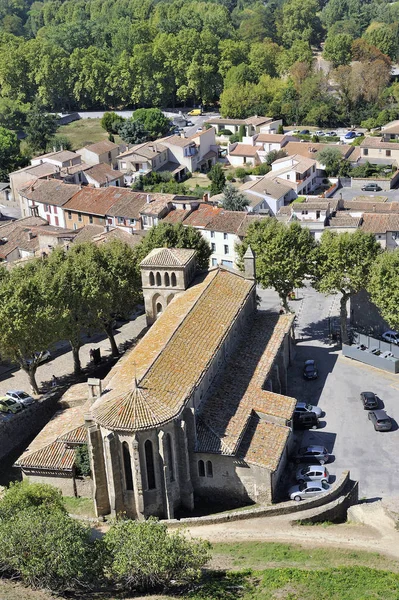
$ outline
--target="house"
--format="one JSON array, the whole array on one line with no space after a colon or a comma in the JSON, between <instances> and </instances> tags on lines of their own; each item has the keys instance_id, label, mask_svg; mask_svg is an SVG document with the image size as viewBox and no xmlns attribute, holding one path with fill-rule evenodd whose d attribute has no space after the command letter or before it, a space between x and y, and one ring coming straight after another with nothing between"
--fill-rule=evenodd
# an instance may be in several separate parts
<instances>
[{"instance_id":1,"label":"house","mask_svg":"<svg viewBox=\"0 0 399 600\"><path fill-rule=\"evenodd\" d=\"M340 210L336 215L331 217L329 221L329 229L338 233L352 233L360 227L362 223L362 217L356 217L349 214L342 214Z\"/></svg>"},{"instance_id":2,"label":"house","mask_svg":"<svg viewBox=\"0 0 399 600\"><path fill-rule=\"evenodd\" d=\"M337 150L341 153L342 159L348 160L352 163L356 163L359 156L358 148L348 144L337 144L317 143L309 142L303 143L296 141L289 141L284 147L284 151L289 155L293 155L300 156L311 159L316 161L317 176L324 179L325 175L325 166L318 159L318 153L326 149L332 149Z\"/></svg>"},{"instance_id":3,"label":"house","mask_svg":"<svg viewBox=\"0 0 399 600\"><path fill-rule=\"evenodd\" d=\"M135 179L141 175L146 175L153 171L164 171L168 162L168 149L159 142L155 141L135 145L121 153L117 157L118 168L120 172L124 174L124 179L127 184L131 184ZM180 180L185 173L186 169L184 166L176 173L176 179ZM173 166L177 169L177 164Z\"/></svg>"},{"instance_id":4,"label":"house","mask_svg":"<svg viewBox=\"0 0 399 600\"><path fill-rule=\"evenodd\" d=\"M218 149L215 139L215 129L211 127L186 138L184 135L180 136L175 135L164 138L160 141L169 150L168 157L169 161L185 166L190 173L197 171L207 172L215 163L218 155Z\"/></svg>"},{"instance_id":5,"label":"house","mask_svg":"<svg viewBox=\"0 0 399 600\"><path fill-rule=\"evenodd\" d=\"M84 177L83 175L84 182L97 188L102 187L107 187L111 186L122 187L124 186L124 181L123 174L118 171L113 169L106 163L102 163L90 167L84 171Z\"/></svg>"},{"instance_id":6,"label":"house","mask_svg":"<svg viewBox=\"0 0 399 600\"><path fill-rule=\"evenodd\" d=\"M230 507L251 503L269 503L275 500L293 442L291 422L296 399L284 395L287 388L287 370L293 354L292 332L294 316L257 312L254 256L249 248L245 258L245 274L219 267L196 276L194 250L158 248L152 251L141 263L146 313L150 321L156 320L143 338L110 372L103 395L100 390L92 403L69 409L61 422L55 422L50 435L41 433L17 462L25 479L48 481L68 495L75 484L75 494L92 496L97 516L122 514L141 520L154 516L172 518L180 508L190 511L207 499ZM76 480L71 444L88 440L92 474L90 486ZM81 428L86 425L86 439Z\"/></svg>"},{"instance_id":7,"label":"house","mask_svg":"<svg viewBox=\"0 0 399 600\"><path fill-rule=\"evenodd\" d=\"M361 159L363 162L367 161L374 164L385 164L390 165L395 164L399 164L399 144L393 142L385 141L381 138L377 137L367 137L360 143L361 155Z\"/></svg>"},{"instance_id":8,"label":"house","mask_svg":"<svg viewBox=\"0 0 399 600\"><path fill-rule=\"evenodd\" d=\"M54 165L60 169L77 165L81 163L81 159L78 154L74 152L66 150L61 150L45 154L31 159L31 165L36 166L45 163Z\"/></svg>"},{"instance_id":9,"label":"house","mask_svg":"<svg viewBox=\"0 0 399 600\"><path fill-rule=\"evenodd\" d=\"M246 196L250 203L247 209L249 212L260 213L275 215L280 209L283 206L296 198L296 193L291 187L278 178L274 179L266 178L265 176L259 177L251 177L250 180L241 185L239 189Z\"/></svg>"},{"instance_id":10,"label":"house","mask_svg":"<svg viewBox=\"0 0 399 600\"><path fill-rule=\"evenodd\" d=\"M133 203L135 198L132 191L126 189L112 186L105 188L98 188L84 187L63 205L64 215L65 222L69 228L78 229L88 224L95 224L104 226L107 222L107 217L112 206L124 198L131 199ZM124 215L117 215L122 217Z\"/></svg>"},{"instance_id":11,"label":"house","mask_svg":"<svg viewBox=\"0 0 399 600\"><path fill-rule=\"evenodd\" d=\"M103 226L91 224L93 225L86 225L79 230L76 230L74 239L73 241L75 244L87 242L91 242L97 245L100 245L109 241L116 239L128 244L129 246L133 247L141 242L145 234L143 230L132 231L128 233L125 229L118 227L114 227L107 225Z\"/></svg>"},{"instance_id":12,"label":"house","mask_svg":"<svg viewBox=\"0 0 399 600\"><path fill-rule=\"evenodd\" d=\"M237 142L228 146L228 152L227 157L229 161L232 166L249 166L253 167L261 163L261 161L258 153L260 149L258 146L251 144L241 143Z\"/></svg>"},{"instance_id":13,"label":"house","mask_svg":"<svg viewBox=\"0 0 399 600\"><path fill-rule=\"evenodd\" d=\"M325 228L328 224L332 216L336 213L337 202L333 200L331 201L327 201L319 199L311 199L303 203L295 202L290 205L291 210L295 220L300 223L302 227L309 229L312 235L316 240L320 240L322 234Z\"/></svg>"},{"instance_id":14,"label":"house","mask_svg":"<svg viewBox=\"0 0 399 600\"><path fill-rule=\"evenodd\" d=\"M232 119L216 117L208 120L206 123L216 129L216 135L220 135L220 132L224 130L228 130L233 134L239 134L241 126L244 130L244 136L251 136L257 133L276 133L281 125L282 127L282 120L278 119L276 120L270 117L259 117L257 115L244 119Z\"/></svg>"},{"instance_id":15,"label":"house","mask_svg":"<svg viewBox=\"0 0 399 600\"><path fill-rule=\"evenodd\" d=\"M103 141L88 145L78 150L77 153L82 157L82 161L87 164L92 166L97 164L104 163L114 168L117 166L117 157L120 152L119 145L107 140L103 140Z\"/></svg>"},{"instance_id":16,"label":"house","mask_svg":"<svg viewBox=\"0 0 399 600\"><path fill-rule=\"evenodd\" d=\"M21 204L27 207L30 215L46 219L48 223L57 227L66 227L63 207L74 195L80 191L81 186L72 184L66 184L57 179L51 179L49 180L38 180L25 186L19 190L19 196Z\"/></svg>"},{"instance_id":17,"label":"house","mask_svg":"<svg viewBox=\"0 0 399 600\"><path fill-rule=\"evenodd\" d=\"M272 171L266 174L265 178L275 181L278 180L291 188L297 195L310 193L317 185L316 161L310 158L306 158L296 154L297 155L288 156L277 160L272 163Z\"/></svg>"},{"instance_id":18,"label":"house","mask_svg":"<svg viewBox=\"0 0 399 600\"><path fill-rule=\"evenodd\" d=\"M396 121L395 123L382 127L381 135L382 137L382 141L386 142L398 140L399 138L399 121Z\"/></svg>"},{"instance_id":19,"label":"house","mask_svg":"<svg viewBox=\"0 0 399 600\"><path fill-rule=\"evenodd\" d=\"M361 228L364 232L372 233L383 249L390 250L398 249L399 243L399 210L397 214L389 214L363 213Z\"/></svg>"}]
</instances>

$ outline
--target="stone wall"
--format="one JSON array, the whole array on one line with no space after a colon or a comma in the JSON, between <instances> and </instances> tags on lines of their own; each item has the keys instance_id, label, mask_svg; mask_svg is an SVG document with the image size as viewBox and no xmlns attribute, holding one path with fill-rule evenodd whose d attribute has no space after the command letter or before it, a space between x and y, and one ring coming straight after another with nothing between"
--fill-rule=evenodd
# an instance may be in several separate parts
<instances>
[{"instance_id":1,"label":"stone wall","mask_svg":"<svg viewBox=\"0 0 399 600\"><path fill-rule=\"evenodd\" d=\"M21 453L27 448L30 443L47 423L58 408L56 398L51 395L41 399L34 404L25 408L23 411L12 416L8 419L0 422L0 459L2 465L16 460Z\"/></svg>"}]
</instances>

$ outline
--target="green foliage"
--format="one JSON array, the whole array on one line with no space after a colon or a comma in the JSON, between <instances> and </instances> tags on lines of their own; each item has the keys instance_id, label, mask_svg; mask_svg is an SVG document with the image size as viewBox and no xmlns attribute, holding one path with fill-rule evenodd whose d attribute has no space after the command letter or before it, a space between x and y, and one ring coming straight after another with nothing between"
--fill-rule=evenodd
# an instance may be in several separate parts
<instances>
[{"instance_id":1,"label":"green foliage","mask_svg":"<svg viewBox=\"0 0 399 600\"><path fill-rule=\"evenodd\" d=\"M219 131L219 135L224 135L229 136L229 137L233 135L233 132L231 130L227 129L222 129ZM238 138L240 137L238 136L237 136ZM239 141L239 139L236 140Z\"/></svg>"},{"instance_id":2,"label":"green foliage","mask_svg":"<svg viewBox=\"0 0 399 600\"><path fill-rule=\"evenodd\" d=\"M70 517L62 510L45 506L24 508L7 519L0 519L0 572L22 579L24 583L32 587L42 587L58 592L87 589L98 585L102 577L102 553L100 543L91 541L91 530Z\"/></svg>"},{"instance_id":3,"label":"green foliage","mask_svg":"<svg viewBox=\"0 0 399 600\"><path fill-rule=\"evenodd\" d=\"M61 150L72 150L72 144L68 137L61 135L57 135L51 138L47 144L46 152L54 152L54 148L57 151Z\"/></svg>"},{"instance_id":4,"label":"green foliage","mask_svg":"<svg viewBox=\"0 0 399 600\"><path fill-rule=\"evenodd\" d=\"M8 173L16 169L20 160L19 152L20 150L19 142L15 133L0 126L0 180L4 181L8 179Z\"/></svg>"},{"instance_id":5,"label":"green foliage","mask_svg":"<svg viewBox=\"0 0 399 600\"><path fill-rule=\"evenodd\" d=\"M244 180L248 172L244 167L237 167L235 170L235 176L236 178L241 180L242 181Z\"/></svg>"},{"instance_id":6,"label":"green foliage","mask_svg":"<svg viewBox=\"0 0 399 600\"><path fill-rule=\"evenodd\" d=\"M211 196L218 194L222 192L226 182L226 178L223 171L222 167L220 163L215 163L217 164L213 165L208 174L208 178L212 181L210 192Z\"/></svg>"},{"instance_id":7,"label":"green foliage","mask_svg":"<svg viewBox=\"0 0 399 600\"><path fill-rule=\"evenodd\" d=\"M264 175L271 171L271 167L265 162L266 163L260 163L262 164L256 166L252 171L253 174L256 175Z\"/></svg>"},{"instance_id":8,"label":"green foliage","mask_svg":"<svg viewBox=\"0 0 399 600\"><path fill-rule=\"evenodd\" d=\"M388 55L391 59L395 60L398 53L398 43L397 39L398 31L398 25L397 23L389 25L385 23L372 22L363 34L363 38L371 44L380 50L383 54Z\"/></svg>"},{"instance_id":9,"label":"green foliage","mask_svg":"<svg viewBox=\"0 0 399 600\"><path fill-rule=\"evenodd\" d=\"M171 129L171 121L164 115L160 109L156 108L150 108L148 109L142 108L135 111L133 115L134 121L142 124L144 130L148 133L149 139L154 140L166 134Z\"/></svg>"},{"instance_id":10,"label":"green foliage","mask_svg":"<svg viewBox=\"0 0 399 600\"><path fill-rule=\"evenodd\" d=\"M278 127L278 129L277 133L280 134L284 134L284 129L283 125L280 124Z\"/></svg>"},{"instance_id":11,"label":"green foliage","mask_svg":"<svg viewBox=\"0 0 399 600\"><path fill-rule=\"evenodd\" d=\"M145 142L149 140L149 133L144 127L141 121L137 121L133 119L127 119L118 127L118 132L123 141L129 144L139 144Z\"/></svg>"},{"instance_id":12,"label":"green foliage","mask_svg":"<svg viewBox=\"0 0 399 600\"><path fill-rule=\"evenodd\" d=\"M311 273L313 268L313 254L315 246L315 242L308 229L302 227L297 223L293 223L288 226L270 218L250 224L243 242L236 248L241 261L249 244L256 256L256 270L258 283L264 288L273 287L279 295L283 306L288 311L287 295L295 288L303 287L305 277Z\"/></svg>"},{"instance_id":13,"label":"green foliage","mask_svg":"<svg viewBox=\"0 0 399 600\"><path fill-rule=\"evenodd\" d=\"M27 115L25 131L27 135L26 140L33 152L45 151L48 144L55 134L57 127L57 121L55 115L45 113L38 102L35 102Z\"/></svg>"},{"instance_id":14,"label":"green foliage","mask_svg":"<svg viewBox=\"0 0 399 600\"><path fill-rule=\"evenodd\" d=\"M137 265L142 260L155 248L163 247L176 248L184 248L196 250L196 258L199 269L203 270L208 268L211 251L209 244L203 237L200 232L192 227L185 227L180 223L174 225L162 222L151 228L143 240L134 249Z\"/></svg>"},{"instance_id":15,"label":"green foliage","mask_svg":"<svg viewBox=\"0 0 399 600\"><path fill-rule=\"evenodd\" d=\"M367 288L370 293L372 301L376 304L382 316L392 329L397 330L399 326L399 314L397 309L399 294L399 253L397 249L392 251L384 253L378 256L371 268L370 280Z\"/></svg>"},{"instance_id":16,"label":"green foliage","mask_svg":"<svg viewBox=\"0 0 399 600\"><path fill-rule=\"evenodd\" d=\"M90 476L91 472L89 453L87 444L82 444L76 448L75 453L75 462L77 474L83 476Z\"/></svg>"},{"instance_id":17,"label":"green foliage","mask_svg":"<svg viewBox=\"0 0 399 600\"><path fill-rule=\"evenodd\" d=\"M159 589L169 587L172 580L179 583L185 583L198 579L201 573L201 568L209 561L209 543L198 539L194 540L185 537L180 531L168 532L166 525L152 518L145 522L130 521L120 521L113 525L104 537L104 544L108 553L107 570L107 575L126 591Z\"/></svg>"},{"instance_id":18,"label":"green foliage","mask_svg":"<svg viewBox=\"0 0 399 600\"><path fill-rule=\"evenodd\" d=\"M325 148L317 153L317 159L319 163L325 166L327 176L335 176L339 173L342 161L342 155L340 151L336 148Z\"/></svg>"},{"instance_id":19,"label":"green foliage","mask_svg":"<svg viewBox=\"0 0 399 600\"><path fill-rule=\"evenodd\" d=\"M26 481L11 483L9 487L4 494L0 501L0 521L7 520L21 512L27 509L36 508L40 507L47 510L58 510L65 513L61 492L50 485L37 483L31 484Z\"/></svg>"},{"instance_id":20,"label":"green foliage","mask_svg":"<svg viewBox=\"0 0 399 600\"><path fill-rule=\"evenodd\" d=\"M341 65L347 65L351 61L352 51L352 44L353 40L351 36L345 33L340 33L335 35L329 35L327 38L324 46L323 55L326 60L331 61L333 67L335 68Z\"/></svg>"},{"instance_id":21,"label":"green foliage","mask_svg":"<svg viewBox=\"0 0 399 600\"><path fill-rule=\"evenodd\" d=\"M244 211L245 207L249 205L249 201L245 195L235 188L233 184L227 183L223 191L223 195L221 203L223 208L226 210L237 211Z\"/></svg>"},{"instance_id":22,"label":"green foliage","mask_svg":"<svg viewBox=\"0 0 399 600\"><path fill-rule=\"evenodd\" d=\"M106 130L110 134L117 134L121 125L126 120L115 112L105 112L101 120L101 127Z\"/></svg>"},{"instance_id":23,"label":"green foliage","mask_svg":"<svg viewBox=\"0 0 399 600\"><path fill-rule=\"evenodd\" d=\"M287 156L287 152L284 150L272 150L267 154L265 163L270 166L274 161Z\"/></svg>"}]
</instances>

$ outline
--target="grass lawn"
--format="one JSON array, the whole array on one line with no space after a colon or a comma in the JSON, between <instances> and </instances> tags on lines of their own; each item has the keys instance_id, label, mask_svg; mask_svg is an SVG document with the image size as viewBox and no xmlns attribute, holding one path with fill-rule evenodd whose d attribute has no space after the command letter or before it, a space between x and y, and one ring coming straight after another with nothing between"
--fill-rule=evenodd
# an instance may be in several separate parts
<instances>
[{"instance_id":1,"label":"grass lawn","mask_svg":"<svg viewBox=\"0 0 399 600\"><path fill-rule=\"evenodd\" d=\"M99 118L95 119L82 119L73 122L67 125L60 126L57 131L57 134L64 135L69 138L72 144L72 150L76 150L90 144L109 139L106 131L101 127ZM120 138L115 135L115 142L120 143Z\"/></svg>"},{"instance_id":2,"label":"grass lawn","mask_svg":"<svg viewBox=\"0 0 399 600\"><path fill-rule=\"evenodd\" d=\"M330 548L307 548L297 545L256 542L214 544L212 564L199 584L191 585L188 591L182 591L177 595L162 595L134 596L135 600L310 600L399 600L399 564L393 560L376 553ZM18 584L0 579L0 598L7 600L54 600L50 593L30 590ZM122 596L103 594L102 600L115 599ZM94 600L100 596L84 594L85 600Z\"/></svg>"},{"instance_id":3,"label":"grass lawn","mask_svg":"<svg viewBox=\"0 0 399 600\"><path fill-rule=\"evenodd\" d=\"M64 496L63 500L66 510L71 514L81 516L94 517L96 516L94 511L93 500L89 498L79 497L78 498L74 497Z\"/></svg>"}]
</instances>

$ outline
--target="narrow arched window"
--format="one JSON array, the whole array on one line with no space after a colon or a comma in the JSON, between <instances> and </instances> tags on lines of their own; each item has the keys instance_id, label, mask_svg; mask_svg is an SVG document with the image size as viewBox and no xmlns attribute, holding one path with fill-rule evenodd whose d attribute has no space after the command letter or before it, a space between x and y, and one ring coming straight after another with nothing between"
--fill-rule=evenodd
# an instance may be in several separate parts
<instances>
[{"instance_id":1,"label":"narrow arched window","mask_svg":"<svg viewBox=\"0 0 399 600\"><path fill-rule=\"evenodd\" d=\"M199 460L198 463L198 473L200 477L205 477L205 465L203 460Z\"/></svg>"},{"instance_id":2,"label":"narrow arched window","mask_svg":"<svg viewBox=\"0 0 399 600\"><path fill-rule=\"evenodd\" d=\"M166 443L166 454L167 466L169 475L169 479L170 481L174 481L175 480L174 469L174 464L173 453L171 435L168 433L166 436L165 445Z\"/></svg>"},{"instance_id":3,"label":"narrow arched window","mask_svg":"<svg viewBox=\"0 0 399 600\"><path fill-rule=\"evenodd\" d=\"M148 489L153 489L156 487L155 476L154 462L152 441L148 440L144 444L145 454L146 465L147 479L147 483Z\"/></svg>"},{"instance_id":4,"label":"narrow arched window","mask_svg":"<svg viewBox=\"0 0 399 600\"><path fill-rule=\"evenodd\" d=\"M167 273L165 273L164 278L165 286L168 287L170 286L170 281L169 274Z\"/></svg>"},{"instance_id":5,"label":"narrow arched window","mask_svg":"<svg viewBox=\"0 0 399 600\"><path fill-rule=\"evenodd\" d=\"M161 276L159 272L157 272L156 275L156 283L158 287L161 286Z\"/></svg>"},{"instance_id":6,"label":"narrow arched window","mask_svg":"<svg viewBox=\"0 0 399 600\"><path fill-rule=\"evenodd\" d=\"M153 272L150 272L149 276L149 280L150 286L154 286L155 285L155 281L154 274Z\"/></svg>"},{"instance_id":7,"label":"narrow arched window","mask_svg":"<svg viewBox=\"0 0 399 600\"><path fill-rule=\"evenodd\" d=\"M126 490L133 490L133 482L131 462L131 458L128 443L123 441L122 445L123 459L125 478L125 482Z\"/></svg>"},{"instance_id":8,"label":"narrow arched window","mask_svg":"<svg viewBox=\"0 0 399 600\"><path fill-rule=\"evenodd\" d=\"M213 477L213 467L212 462L208 460L206 464L207 477Z\"/></svg>"},{"instance_id":9,"label":"narrow arched window","mask_svg":"<svg viewBox=\"0 0 399 600\"><path fill-rule=\"evenodd\" d=\"M176 276L174 272L173 272L171 276L171 281L172 287L176 287L177 283Z\"/></svg>"},{"instance_id":10,"label":"narrow arched window","mask_svg":"<svg viewBox=\"0 0 399 600\"><path fill-rule=\"evenodd\" d=\"M162 305L161 303L157 303L156 306L156 311L157 315L161 313L162 311Z\"/></svg>"}]
</instances>

